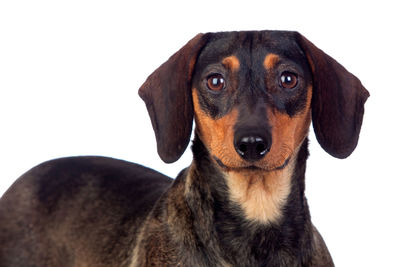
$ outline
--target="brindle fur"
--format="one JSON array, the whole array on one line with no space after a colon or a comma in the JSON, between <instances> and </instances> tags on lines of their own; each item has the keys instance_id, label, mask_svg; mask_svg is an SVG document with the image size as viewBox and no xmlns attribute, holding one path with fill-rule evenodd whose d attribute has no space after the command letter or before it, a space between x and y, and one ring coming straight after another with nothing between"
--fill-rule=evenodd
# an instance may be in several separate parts
<instances>
[{"instance_id":1,"label":"brindle fur","mask_svg":"<svg viewBox=\"0 0 400 267\"><path fill-rule=\"evenodd\" d=\"M290 157L294 166L290 173L290 191L279 211L281 216L272 222L246 218L242 205L232 198L228 183L229 171L241 172L215 156L198 124L192 146L193 162L174 180L146 167L115 159L99 157L76 157L53 160L37 166L19 178L0 200L0 266L231 266L333 266L333 262L322 238L312 223L305 195L305 172L308 153L308 138L300 138ZM265 31L200 34L193 39L151 75L140 90L141 97L145 100L156 135L159 155L165 162L173 162L180 157L187 145L191 131L193 116L197 116L193 106L192 89L199 94L199 107L211 121L230 115L234 107L238 112L233 131L257 125L269 133L275 129L269 117L275 114L296 120L304 112L313 112L312 118L317 137L322 147L334 157L346 158L356 148L363 115L363 105L369 95L358 79L299 34L292 32ZM290 96L274 90L272 73L267 75L262 62L268 53L272 53L301 69L303 88ZM232 55L236 56L227 75L234 86L218 97L204 89L203 75L208 66L215 64ZM251 165L243 167L247 172L278 171ZM235 155L229 154L235 164L245 164ZM312 104L308 103L307 90L312 87ZM276 58L268 64L268 69L273 69ZM306 115L303 125L308 128ZM279 169L288 168L284 163Z\"/></svg>"}]
</instances>

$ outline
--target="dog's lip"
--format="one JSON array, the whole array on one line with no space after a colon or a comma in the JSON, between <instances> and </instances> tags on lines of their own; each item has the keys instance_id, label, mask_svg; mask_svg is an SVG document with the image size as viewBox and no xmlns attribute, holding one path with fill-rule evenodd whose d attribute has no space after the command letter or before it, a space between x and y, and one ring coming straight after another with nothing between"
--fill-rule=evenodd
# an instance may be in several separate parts
<instances>
[{"instance_id":1,"label":"dog's lip","mask_svg":"<svg viewBox=\"0 0 400 267\"><path fill-rule=\"evenodd\" d=\"M233 167L225 165L219 158L214 155L213 157L219 166L225 170L234 171L248 170L267 171L272 171L284 169L288 164L289 163L291 158L290 156L287 158L286 159L282 165L276 167L270 168L263 168L258 166L254 164L250 164L245 166Z\"/></svg>"}]
</instances>

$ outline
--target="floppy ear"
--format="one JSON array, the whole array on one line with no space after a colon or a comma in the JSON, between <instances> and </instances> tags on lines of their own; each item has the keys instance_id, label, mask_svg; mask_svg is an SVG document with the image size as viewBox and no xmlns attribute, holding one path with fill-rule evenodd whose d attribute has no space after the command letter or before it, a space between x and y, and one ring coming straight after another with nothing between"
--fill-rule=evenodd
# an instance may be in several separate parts
<instances>
[{"instance_id":1,"label":"floppy ear","mask_svg":"<svg viewBox=\"0 0 400 267\"><path fill-rule=\"evenodd\" d=\"M202 34L198 34L150 75L139 90L139 95L144 101L151 119L157 142L157 148L159 156L164 162L169 163L178 160L185 150L189 142L193 121L193 106L191 92L191 79L198 54L207 41L207 35Z\"/></svg>"},{"instance_id":2,"label":"floppy ear","mask_svg":"<svg viewBox=\"0 0 400 267\"><path fill-rule=\"evenodd\" d=\"M318 141L324 150L333 156L339 158L346 158L351 154L357 145L363 118L364 110L364 104L369 96L368 91L364 88L359 79L349 72L341 65L328 55L314 45L303 36L298 34L298 42L305 53L312 71L313 79L312 112L312 118L314 130Z\"/></svg>"}]
</instances>

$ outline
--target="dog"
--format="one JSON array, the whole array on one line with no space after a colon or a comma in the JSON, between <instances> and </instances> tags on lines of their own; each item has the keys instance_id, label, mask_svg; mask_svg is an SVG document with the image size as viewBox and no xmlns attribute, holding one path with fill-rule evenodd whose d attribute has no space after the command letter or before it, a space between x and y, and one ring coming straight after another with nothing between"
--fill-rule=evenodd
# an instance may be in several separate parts
<instances>
[{"instance_id":1,"label":"dog","mask_svg":"<svg viewBox=\"0 0 400 267\"><path fill-rule=\"evenodd\" d=\"M244 31L198 34L149 76L138 92L149 112L157 143L157 151L162 160L168 163L178 160L189 144L194 119L193 161L190 166L180 172L175 180L146 167L120 160L101 157L75 157L58 159L43 163L29 171L17 180L0 200L0 266L262 266L333 266L333 261L321 236L312 224L305 194L305 171L308 154L308 132L312 121L318 142L327 153L338 158L347 158L357 145L364 112L364 103L370 95L358 79L337 62L297 32L281 31Z\"/></svg>"}]
</instances>

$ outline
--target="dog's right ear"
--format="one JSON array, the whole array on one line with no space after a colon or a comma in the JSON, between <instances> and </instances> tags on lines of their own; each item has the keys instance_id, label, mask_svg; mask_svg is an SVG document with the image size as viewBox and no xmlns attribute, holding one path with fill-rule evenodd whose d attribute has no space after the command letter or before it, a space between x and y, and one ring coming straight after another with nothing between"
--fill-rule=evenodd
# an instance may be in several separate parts
<instances>
[{"instance_id":1,"label":"dog's right ear","mask_svg":"<svg viewBox=\"0 0 400 267\"><path fill-rule=\"evenodd\" d=\"M150 75L139 90L139 95L144 101L151 119L156 138L158 154L163 161L167 163L172 163L179 159L185 150L189 142L192 129L193 119L193 107L191 91L191 80L198 55L208 40L208 34L198 34Z\"/></svg>"}]
</instances>

